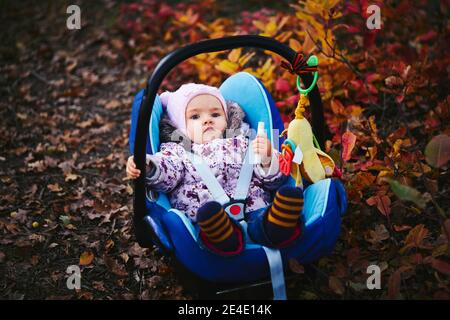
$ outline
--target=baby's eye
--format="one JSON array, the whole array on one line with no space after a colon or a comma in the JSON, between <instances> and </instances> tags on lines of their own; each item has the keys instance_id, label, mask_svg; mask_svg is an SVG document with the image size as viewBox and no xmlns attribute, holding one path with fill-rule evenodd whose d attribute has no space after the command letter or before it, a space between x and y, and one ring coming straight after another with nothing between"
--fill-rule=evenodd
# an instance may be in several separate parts
<instances>
[{"instance_id":1,"label":"baby's eye","mask_svg":"<svg viewBox=\"0 0 450 320\"><path fill-rule=\"evenodd\" d=\"M189 117L191 118L189 119L196 120L200 118L198 114L195 114Z\"/></svg>"},{"instance_id":2,"label":"baby's eye","mask_svg":"<svg viewBox=\"0 0 450 320\"><path fill-rule=\"evenodd\" d=\"M215 117L219 117L222 115L219 113L213 113L212 116Z\"/></svg>"}]
</instances>

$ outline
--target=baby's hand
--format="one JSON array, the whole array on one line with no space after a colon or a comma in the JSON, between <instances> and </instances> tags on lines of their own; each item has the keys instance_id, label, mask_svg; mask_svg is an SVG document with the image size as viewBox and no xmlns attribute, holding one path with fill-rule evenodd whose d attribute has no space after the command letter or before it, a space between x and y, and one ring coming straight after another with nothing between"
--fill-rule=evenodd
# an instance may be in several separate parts
<instances>
[{"instance_id":1,"label":"baby's hand","mask_svg":"<svg viewBox=\"0 0 450 320\"><path fill-rule=\"evenodd\" d=\"M265 168L269 167L271 162L272 152L272 148L270 140L265 135L263 136L257 136L254 141L253 139L252 145L253 151L255 154L259 154L261 157L261 165Z\"/></svg>"},{"instance_id":2,"label":"baby's hand","mask_svg":"<svg viewBox=\"0 0 450 320\"><path fill-rule=\"evenodd\" d=\"M128 178L135 179L139 177L141 172L139 171L141 170L137 169L134 161L134 157L132 156L130 156L127 161L126 169L127 175Z\"/></svg>"}]
</instances>

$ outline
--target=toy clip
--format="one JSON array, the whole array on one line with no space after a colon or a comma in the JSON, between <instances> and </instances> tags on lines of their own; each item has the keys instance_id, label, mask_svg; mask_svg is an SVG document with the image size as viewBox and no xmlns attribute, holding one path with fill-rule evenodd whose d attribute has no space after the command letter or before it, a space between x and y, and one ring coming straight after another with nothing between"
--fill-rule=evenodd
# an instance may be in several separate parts
<instances>
[{"instance_id":1,"label":"toy clip","mask_svg":"<svg viewBox=\"0 0 450 320\"><path fill-rule=\"evenodd\" d=\"M306 96L313 89L317 82L318 78L318 71L314 71L313 80L309 88L305 89L304 90L301 86L301 81L300 76L297 76L297 87L300 93ZM308 59L307 64L308 66L313 67L317 67L318 65L318 60L316 56L314 55L313 55Z\"/></svg>"}]
</instances>

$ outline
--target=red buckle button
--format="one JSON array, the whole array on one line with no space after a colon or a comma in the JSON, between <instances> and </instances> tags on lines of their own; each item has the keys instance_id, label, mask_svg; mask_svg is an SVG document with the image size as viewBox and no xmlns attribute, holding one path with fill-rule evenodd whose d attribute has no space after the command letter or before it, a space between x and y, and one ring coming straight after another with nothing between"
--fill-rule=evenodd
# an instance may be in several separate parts
<instances>
[{"instance_id":1,"label":"red buckle button","mask_svg":"<svg viewBox=\"0 0 450 320\"><path fill-rule=\"evenodd\" d=\"M240 206L236 205L232 205L230 208L230 212L234 215L238 215L239 214L241 210Z\"/></svg>"}]
</instances>

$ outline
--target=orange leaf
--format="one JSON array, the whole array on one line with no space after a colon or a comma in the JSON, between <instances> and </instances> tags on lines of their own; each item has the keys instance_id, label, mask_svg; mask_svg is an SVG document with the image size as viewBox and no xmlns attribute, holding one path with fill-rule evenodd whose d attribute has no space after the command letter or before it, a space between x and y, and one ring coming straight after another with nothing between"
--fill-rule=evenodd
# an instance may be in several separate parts
<instances>
[{"instance_id":1,"label":"orange leaf","mask_svg":"<svg viewBox=\"0 0 450 320\"><path fill-rule=\"evenodd\" d=\"M377 177L373 176L370 172L358 172L354 180L353 182L352 180L352 185L361 190L372 185ZM374 205L375 203L372 204L368 203L370 205Z\"/></svg>"},{"instance_id":2,"label":"orange leaf","mask_svg":"<svg viewBox=\"0 0 450 320\"><path fill-rule=\"evenodd\" d=\"M79 260L79 264L82 265L87 265L91 264L94 258L94 254L91 252L83 252L80 256Z\"/></svg>"},{"instance_id":3,"label":"orange leaf","mask_svg":"<svg viewBox=\"0 0 450 320\"><path fill-rule=\"evenodd\" d=\"M331 102L331 108L334 114L338 115L340 114L344 114L345 107L343 105L338 99L332 99Z\"/></svg>"},{"instance_id":4,"label":"orange leaf","mask_svg":"<svg viewBox=\"0 0 450 320\"><path fill-rule=\"evenodd\" d=\"M342 149L343 147L342 155L343 161L348 161L351 157L351 153L355 145L356 140L356 136L350 131L347 130L342 136Z\"/></svg>"},{"instance_id":5,"label":"orange leaf","mask_svg":"<svg viewBox=\"0 0 450 320\"><path fill-rule=\"evenodd\" d=\"M427 236L428 235L428 231L423 224L418 224L420 225L415 226L409 233L405 239L405 245L404 247L400 249L400 253L404 253L406 251L411 248L415 248L420 247L423 241Z\"/></svg>"},{"instance_id":6,"label":"orange leaf","mask_svg":"<svg viewBox=\"0 0 450 320\"><path fill-rule=\"evenodd\" d=\"M228 60L229 60L234 63L238 62L239 58L240 58L242 50L242 48L236 48L238 49L233 49L228 55Z\"/></svg>"},{"instance_id":7,"label":"orange leaf","mask_svg":"<svg viewBox=\"0 0 450 320\"><path fill-rule=\"evenodd\" d=\"M297 52L301 50L302 48L301 44L296 40L294 39L289 39L289 47L290 47L295 51Z\"/></svg>"}]
</instances>

